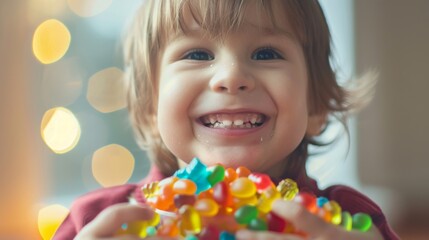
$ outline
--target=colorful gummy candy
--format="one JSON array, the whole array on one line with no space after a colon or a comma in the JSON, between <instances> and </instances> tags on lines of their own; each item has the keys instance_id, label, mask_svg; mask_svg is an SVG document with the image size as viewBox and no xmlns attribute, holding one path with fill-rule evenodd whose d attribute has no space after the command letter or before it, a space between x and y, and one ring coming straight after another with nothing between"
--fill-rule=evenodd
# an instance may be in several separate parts
<instances>
[{"instance_id":1,"label":"colorful gummy candy","mask_svg":"<svg viewBox=\"0 0 429 240\"><path fill-rule=\"evenodd\" d=\"M290 179L284 179L277 186L273 183L268 175L260 173L253 173L247 168L242 166L235 169L231 168L225 168L221 165L206 167L199 159L194 158L187 167L180 169L172 176L161 181L148 184L142 187L142 192L146 199L147 204L154 208L156 213L153 220L132 223L120 230L120 234L131 233L141 237L150 236L159 236L180 237L187 240L196 239L213 239L230 240L235 239L234 232L243 228L259 231L271 231L280 233L299 234L306 234L296 230L293 225L271 211L272 203L278 199L297 202L303 205L310 212L333 224L340 226L349 231L351 230L368 231L372 225L371 217L363 212L352 215L348 212L342 211L340 205L336 202L323 197L318 197L306 192L300 192L296 183Z\"/></svg>"}]
</instances>

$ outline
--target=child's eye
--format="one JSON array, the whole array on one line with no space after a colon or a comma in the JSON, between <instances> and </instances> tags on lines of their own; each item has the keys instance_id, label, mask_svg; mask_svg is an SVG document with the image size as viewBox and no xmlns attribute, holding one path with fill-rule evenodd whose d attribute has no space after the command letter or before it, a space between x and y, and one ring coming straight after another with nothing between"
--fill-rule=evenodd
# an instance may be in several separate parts
<instances>
[{"instance_id":1,"label":"child's eye","mask_svg":"<svg viewBox=\"0 0 429 240\"><path fill-rule=\"evenodd\" d=\"M262 48L257 50L252 54L251 58L254 60L267 60L280 59L284 59L282 55L280 54L275 50L271 48L265 47L267 48Z\"/></svg>"},{"instance_id":2,"label":"child's eye","mask_svg":"<svg viewBox=\"0 0 429 240\"><path fill-rule=\"evenodd\" d=\"M211 54L206 51L202 50L192 50L184 55L183 59L195 60L200 61L209 61L214 59L214 58Z\"/></svg>"}]
</instances>

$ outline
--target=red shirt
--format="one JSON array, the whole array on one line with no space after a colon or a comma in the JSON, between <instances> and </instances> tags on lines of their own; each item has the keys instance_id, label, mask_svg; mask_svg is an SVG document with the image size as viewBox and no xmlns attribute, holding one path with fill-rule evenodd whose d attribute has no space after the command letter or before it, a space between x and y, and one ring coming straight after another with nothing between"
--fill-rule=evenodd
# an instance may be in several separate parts
<instances>
[{"instance_id":1,"label":"red shirt","mask_svg":"<svg viewBox=\"0 0 429 240\"><path fill-rule=\"evenodd\" d=\"M161 180L166 177L155 167L152 167L146 178L138 184L129 184L108 188L101 189L87 194L77 199L73 204L71 208L70 213L58 229L53 239L56 240L72 240L83 227L92 220L105 208L115 204L129 201L129 197L133 196L138 202L145 202L144 198L141 193L140 188L143 184ZM374 202L364 195L349 187L341 185L332 186L324 190L319 190L315 181L311 179L303 172L296 180L300 190L314 193L317 196L323 196L331 200L337 201L344 211L348 211L352 214L359 212L363 212L368 214L372 217L373 223L379 230L385 239L392 240L400 239L393 231L388 224L386 219L380 208Z\"/></svg>"}]
</instances>

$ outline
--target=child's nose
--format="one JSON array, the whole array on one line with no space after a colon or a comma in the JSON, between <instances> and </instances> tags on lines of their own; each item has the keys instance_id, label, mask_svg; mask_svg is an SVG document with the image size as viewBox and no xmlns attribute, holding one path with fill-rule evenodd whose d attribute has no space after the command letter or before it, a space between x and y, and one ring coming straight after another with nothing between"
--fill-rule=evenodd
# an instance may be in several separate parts
<instances>
[{"instance_id":1,"label":"child's nose","mask_svg":"<svg viewBox=\"0 0 429 240\"><path fill-rule=\"evenodd\" d=\"M209 85L212 90L216 92L223 92L231 94L236 94L240 92L247 91L251 91L255 86L255 82L253 78L246 66L235 63L230 64L221 66L215 70L215 74L210 81Z\"/></svg>"}]
</instances>

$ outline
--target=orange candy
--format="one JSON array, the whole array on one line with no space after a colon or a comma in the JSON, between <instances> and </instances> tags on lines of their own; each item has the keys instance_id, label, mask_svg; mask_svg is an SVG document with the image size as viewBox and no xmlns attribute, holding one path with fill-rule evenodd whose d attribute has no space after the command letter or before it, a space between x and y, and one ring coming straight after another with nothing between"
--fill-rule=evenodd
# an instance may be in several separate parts
<instances>
[{"instance_id":1,"label":"orange candy","mask_svg":"<svg viewBox=\"0 0 429 240\"><path fill-rule=\"evenodd\" d=\"M192 181L187 179L180 179L176 181L173 186L173 191L178 194L192 195L196 193L197 188L196 184Z\"/></svg>"},{"instance_id":2,"label":"orange candy","mask_svg":"<svg viewBox=\"0 0 429 240\"><path fill-rule=\"evenodd\" d=\"M249 176L251 172L247 167L241 166L237 168L236 171L238 177L247 177Z\"/></svg>"},{"instance_id":3,"label":"orange candy","mask_svg":"<svg viewBox=\"0 0 429 240\"><path fill-rule=\"evenodd\" d=\"M231 168L227 168L226 170L225 168L225 173L224 180L225 182L230 183L236 179L237 178L237 174L235 169Z\"/></svg>"}]
</instances>

